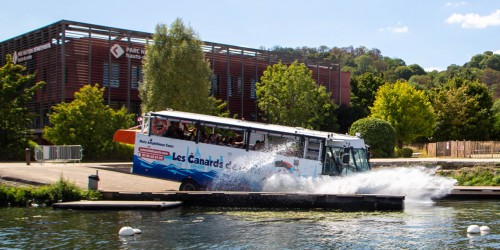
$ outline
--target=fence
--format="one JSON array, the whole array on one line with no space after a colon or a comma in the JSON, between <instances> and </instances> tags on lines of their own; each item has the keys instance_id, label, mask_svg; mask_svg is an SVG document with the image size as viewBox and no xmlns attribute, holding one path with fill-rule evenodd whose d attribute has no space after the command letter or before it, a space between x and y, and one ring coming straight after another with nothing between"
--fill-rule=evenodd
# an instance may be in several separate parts
<instances>
[{"instance_id":1,"label":"fence","mask_svg":"<svg viewBox=\"0 0 500 250\"><path fill-rule=\"evenodd\" d=\"M59 145L61 146L53 145L39 145L35 147L35 161L42 163L46 161L67 162L81 162L83 155L83 150L81 145Z\"/></svg>"},{"instance_id":2,"label":"fence","mask_svg":"<svg viewBox=\"0 0 500 250\"><path fill-rule=\"evenodd\" d=\"M500 141L446 141L444 142L429 143L427 146L427 155L430 157L441 157L464 158L500 158Z\"/></svg>"}]
</instances>

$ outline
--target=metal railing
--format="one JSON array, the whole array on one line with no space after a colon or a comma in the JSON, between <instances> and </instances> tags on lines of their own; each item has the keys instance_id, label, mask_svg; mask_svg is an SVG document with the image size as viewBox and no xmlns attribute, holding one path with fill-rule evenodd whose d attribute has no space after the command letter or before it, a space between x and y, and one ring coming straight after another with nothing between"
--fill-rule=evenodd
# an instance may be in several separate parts
<instances>
[{"instance_id":1,"label":"metal railing","mask_svg":"<svg viewBox=\"0 0 500 250\"><path fill-rule=\"evenodd\" d=\"M81 145L39 145L35 147L35 160L41 164L48 161L55 162L73 162L73 163L77 162L81 162L83 155L83 150Z\"/></svg>"}]
</instances>

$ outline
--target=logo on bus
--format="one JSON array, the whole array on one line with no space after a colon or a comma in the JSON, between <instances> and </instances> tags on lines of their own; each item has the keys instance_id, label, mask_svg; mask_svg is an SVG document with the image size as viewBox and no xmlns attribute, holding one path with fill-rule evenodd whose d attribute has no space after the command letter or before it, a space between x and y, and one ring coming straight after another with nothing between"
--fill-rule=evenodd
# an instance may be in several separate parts
<instances>
[{"instance_id":1,"label":"logo on bus","mask_svg":"<svg viewBox=\"0 0 500 250\"><path fill-rule=\"evenodd\" d=\"M164 160L164 157L170 156L170 152L168 151L160 150L149 148L140 147L138 150L139 150L139 156L142 158L147 158L157 160Z\"/></svg>"}]
</instances>

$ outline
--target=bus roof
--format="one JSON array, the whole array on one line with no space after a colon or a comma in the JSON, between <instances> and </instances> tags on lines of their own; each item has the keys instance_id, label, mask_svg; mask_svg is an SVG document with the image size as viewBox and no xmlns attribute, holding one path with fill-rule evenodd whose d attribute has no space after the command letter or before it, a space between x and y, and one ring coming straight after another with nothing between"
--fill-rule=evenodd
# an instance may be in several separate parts
<instances>
[{"instance_id":1,"label":"bus roof","mask_svg":"<svg viewBox=\"0 0 500 250\"><path fill-rule=\"evenodd\" d=\"M207 115L185 112L169 110L164 111L150 112L150 115L155 116L160 116L165 117L171 120L185 121L188 122L214 124L220 127L243 130L248 128L254 130L266 132L272 135L273 133L280 134L285 134L295 136L301 136L312 137L320 139L325 139L335 141L341 140L344 141L359 142L364 140L360 138L353 136L321 131L306 129L297 127L293 127L255 122L237 119Z\"/></svg>"}]
</instances>

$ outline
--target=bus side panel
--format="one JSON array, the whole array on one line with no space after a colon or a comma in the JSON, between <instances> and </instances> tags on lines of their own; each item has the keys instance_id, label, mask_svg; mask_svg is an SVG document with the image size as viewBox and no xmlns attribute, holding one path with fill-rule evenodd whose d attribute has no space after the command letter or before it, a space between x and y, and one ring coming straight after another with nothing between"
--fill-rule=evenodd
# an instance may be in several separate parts
<instances>
[{"instance_id":1,"label":"bus side panel","mask_svg":"<svg viewBox=\"0 0 500 250\"><path fill-rule=\"evenodd\" d=\"M232 155L239 155L236 153L227 153L231 148L213 145L201 144L197 144L192 141L174 139L170 138L138 134L136 140L134 152L133 168L132 173L176 181L181 181L187 178L191 178L201 185L208 185L213 179L217 177L220 171L230 165ZM232 149L233 151L239 149ZM224 148L224 150L219 149Z\"/></svg>"},{"instance_id":2,"label":"bus side panel","mask_svg":"<svg viewBox=\"0 0 500 250\"><path fill-rule=\"evenodd\" d=\"M136 137L132 173L176 181L181 181L187 178L191 178L201 185L208 186L218 177L225 178L229 176L244 173L244 177L252 179L261 180L274 174L285 174L300 177L315 177L321 174L321 163L317 161L283 156L268 152L254 151L210 144L197 143L190 141L154 136L149 136L138 133Z\"/></svg>"}]
</instances>

